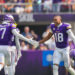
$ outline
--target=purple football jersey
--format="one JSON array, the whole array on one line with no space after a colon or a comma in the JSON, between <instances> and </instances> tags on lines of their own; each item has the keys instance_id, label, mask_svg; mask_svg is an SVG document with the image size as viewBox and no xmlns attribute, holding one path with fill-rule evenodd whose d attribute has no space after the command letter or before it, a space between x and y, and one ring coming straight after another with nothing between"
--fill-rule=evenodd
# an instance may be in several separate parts
<instances>
[{"instance_id":1,"label":"purple football jersey","mask_svg":"<svg viewBox=\"0 0 75 75\"><path fill-rule=\"evenodd\" d=\"M63 23L59 26L55 26L55 24L51 24L50 27L51 25L51 29L55 37L55 39L56 47L61 48L66 48L68 45L68 37L67 30L70 29L71 29L71 25L67 23Z\"/></svg>"},{"instance_id":2,"label":"purple football jersey","mask_svg":"<svg viewBox=\"0 0 75 75\"><path fill-rule=\"evenodd\" d=\"M14 24L1 24L0 27L0 45L10 45L11 41L13 35L11 31L13 31L11 30L16 28L16 25Z\"/></svg>"}]
</instances>

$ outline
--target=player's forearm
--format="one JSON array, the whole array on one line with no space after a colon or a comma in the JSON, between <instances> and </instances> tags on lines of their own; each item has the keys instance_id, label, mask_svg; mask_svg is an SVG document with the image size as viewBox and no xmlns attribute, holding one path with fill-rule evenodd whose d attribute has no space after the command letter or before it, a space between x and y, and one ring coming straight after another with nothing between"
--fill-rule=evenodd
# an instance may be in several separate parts
<instances>
[{"instance_id":1,"label":"player's forearm","mask_svg":"<svg viewBox=\"0 0 75 75\"><path fill-rule=\"evenodd\" d=\"M38 44L41 44L45 42L51 38L53 34L50 32L47 37L46 37L38 42L40 43Z\"/></svg>"},{"instance_id":2,"label":"player's forearm","mask_svg":"<svg viewBox=\"0 0 75 75\"><path fill-rule=\"evenodd\" d=\"M41 44L48 40L50 38L45 38L41 40L40 39L39 44Z\"/></svg>"},{"instance_id":3,"label":"player's forearm","mask_svg":"<svg viewBox=\"0 0 75 75\"><path fill-rule=\"evenodd\" d=\"M35 48L39 45L37 41L30 39L27 38L17 32L16 29L14 29L12 30L13 36L14 34L16 38L17 37L22 40L26 41L31 44L35 46Z\"/></svg>"}]
</instances>

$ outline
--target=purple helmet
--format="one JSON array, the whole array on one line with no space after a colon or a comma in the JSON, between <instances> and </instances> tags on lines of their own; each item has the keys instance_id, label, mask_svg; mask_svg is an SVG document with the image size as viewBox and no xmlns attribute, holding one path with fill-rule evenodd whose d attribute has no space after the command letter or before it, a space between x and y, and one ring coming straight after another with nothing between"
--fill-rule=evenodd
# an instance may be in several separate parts
<instances>
[{"instance_id":1,"label":"purple helmet","mask_svg":"<svg viewBox=\"0 0 75 75\"><path fill-rule=\"evenodd\" d=\"M6 21L10 23L15 23L14 17L10 14L6 14L5 16L4 14L3 21Z\"/></svg>"}]
</instances>

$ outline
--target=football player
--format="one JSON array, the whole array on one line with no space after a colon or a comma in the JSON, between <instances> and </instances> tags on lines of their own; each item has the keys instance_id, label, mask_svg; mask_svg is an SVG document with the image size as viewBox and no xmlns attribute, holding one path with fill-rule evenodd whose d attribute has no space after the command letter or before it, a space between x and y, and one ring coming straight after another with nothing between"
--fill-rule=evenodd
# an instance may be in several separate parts
<instances>
[{"instance_id":1,"label":"football player","mask_svg":"<svg viewBox=\"0 0 75 75\"><path fill-rule=\"evenodd\" d=\"M66 69L70 72L71 75L75 75L75 71L71 66L70 61L69 50L70 50L68 46L68 37L72 37L71 38L73 41L75 45L75 37L72 31L71 30L71 25L68 23L66 23L62 22L62 20L61 16L54 16L53 21L53 22L54 23L50 24L51 30L48 35L48 36L43 39L39 41L39 44L43 43L51 38L53 34L54 34L56 46L56 48L54 52L53 59L53 75L58 75L58 67L61 60L65 61L64 62L64 65Z\"/></svg>"},{"instance_id":2,"label":"football player","mask_svg":"<svg viewBox=\"0 0 75 75\"><path fill-rule=\"evenodd\" d=\"M14 17L12 15L8 14L6 14L5 16L4 14L3 21L5 21L1 24L0 25L0 72L5 65L7 67L4 67L8 69L5 69L5 74L8 75L14 75L14 71L12 67L11 53L10 49L11 51L11 49L10 45L12 41L11 40L13 35L16 37L17 37L20 39L26 41L31 44L34 45L38 43L38 42L35 41L31 39L29 39L18 33L16 29L16 25L14 24L15 22ZM19 45L18 40L17 38L16 38L17 40L16 39L17 45L18 46ZM18 50L20 50L19 48ZM35 44L35 42L36 42L36 43ZM35 45L35 47L36 47L36 46Z\"/></svg>"}]
</instances>

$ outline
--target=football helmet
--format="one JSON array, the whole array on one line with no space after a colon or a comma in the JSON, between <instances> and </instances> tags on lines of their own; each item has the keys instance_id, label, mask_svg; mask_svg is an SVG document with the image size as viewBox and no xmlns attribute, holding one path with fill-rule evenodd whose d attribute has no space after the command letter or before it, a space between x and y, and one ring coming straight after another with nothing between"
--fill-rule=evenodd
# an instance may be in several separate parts
<instances>
[{"instance_id":1,"label":"football helmet","mask_svg":"<svg viewBox=\"0 0 75 75\"><path fill-rule=\"evenodd\" d=\"M3 21L10 23L15 23L14 17L10 14L6 14L5 16L4 14Z\"/></svg>"}]
</instances>

